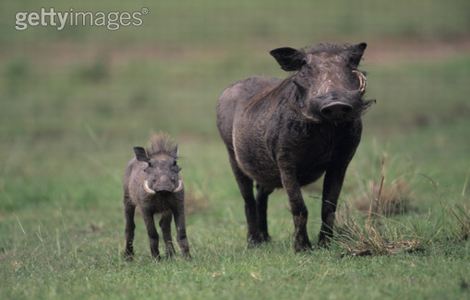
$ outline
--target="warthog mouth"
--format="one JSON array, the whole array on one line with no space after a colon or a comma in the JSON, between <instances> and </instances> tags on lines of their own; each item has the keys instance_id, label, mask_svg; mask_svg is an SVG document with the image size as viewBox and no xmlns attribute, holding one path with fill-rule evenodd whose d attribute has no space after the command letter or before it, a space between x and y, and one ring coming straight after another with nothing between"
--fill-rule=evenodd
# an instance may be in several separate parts
<instances>
[{"instance_id":1,"label":"warthog mouth","mask_svg":"<svg viewBox=\"0 0 470 300\"><path fill-rule=\"evenodd\" d=\"M147 192L149 194L155 194L156 192L156 191L150 188L148 184L148 180L145 180L143 186L143 187L146 193Z\"/></svg>"},{"instance_id":2,"label":"warthog mouth","mask_svg":"<svg viewBox=\"0 0 470 300\"><path fill-rule=\"evenodd\" d=\"M149 187L149 185L148 180L144 180L143 187L146 193L147 192L149 194L155 194L158 192L164 192L177 193L183 190L184 186L183 181L181 178L178 182L178 185L173 191L164 189L156 191L153 189Z\"/></svg>"},{"instance_id":3,"label":"warthog mouth","mask_svg":"<svg viewBox=\"0 0 470 300\"><path fill-rule=\"evenodd\" d=\"M317 123L318 124L322 122L323 121L319 118L315 116L307 114L303 111L301 111L301 114L309 121L313 123Z\"/></svg>"},{"instance_id":4,"label":"warthog mouth","mask_svg":"<svg viewBox=\"0 0 470 300\"><path fill-rule=\"evenodd\" d=\"M178 181L178 185L177 188L172 192L176 193L182 191L184 186L183 185L183 181L181 179Z\"/></svg>"},{"instance_id":5,"label":"warthog mouth","mask_svg":"<svg viewBox=\"0 0 470 300\"><path fill-rule=\"evenodd\" d=\"M376 103L376 99L371 99L369 100L364 100L362 104L361 110L361 114L364 114L372 105Z\"/></svg>"}]
</instances>

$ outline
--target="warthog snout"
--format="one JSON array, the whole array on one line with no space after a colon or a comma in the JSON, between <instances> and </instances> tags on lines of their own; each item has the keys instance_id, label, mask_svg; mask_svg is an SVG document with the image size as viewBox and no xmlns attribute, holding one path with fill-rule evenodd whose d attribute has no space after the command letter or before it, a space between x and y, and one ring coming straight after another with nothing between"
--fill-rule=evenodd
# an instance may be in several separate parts
<instances>
[{"instance_id":1,"label":"warthog snout","mask_svg":"<svg viewBox=\"0 0 470 300\"><path fill-rule=\"evenodd\" d=\"M180 192L183 188L183 183L182 179L180 179L175 183L167 176L165 175L161 175L158 180L154 180L151 185L154 188L149 188L149 184L147 180L144 183L144 188L147 192L151 194L160 193L176 193Z\"/></svg>"},{"instance_id":2,"label":"warthog snout","mask_svg":"<svg viewBox=\"0 0 470 300\"><path fill-rule=\"evenodd\" d=\"M162 175L156 180L155 185L155 191L158 192L172 192L176 187L174 184L167 175Z\"/></svg>"},{"instance_id":3,"label":"warthog snout","mask_svg":"<svg viewBox=\"0 0 470 300\"><path fill-rule=\"evenodd\" d=\"M324 118L332 120L340 120L346 118L352 113L353 109L352 105L342 102L338 101L334 101L324 105L320 108L320 112Z\"/></svg>"}]
</instances>

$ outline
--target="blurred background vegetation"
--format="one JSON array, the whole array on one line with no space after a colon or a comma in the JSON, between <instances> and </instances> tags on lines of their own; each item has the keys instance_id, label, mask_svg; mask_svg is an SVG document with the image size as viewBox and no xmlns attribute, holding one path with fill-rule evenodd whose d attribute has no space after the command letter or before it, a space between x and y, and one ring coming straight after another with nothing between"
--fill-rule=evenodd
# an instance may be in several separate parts
<instances>
[{"instance_id":1,"label":"blurred background vegetation","mask_svg":"<svg viewBox=\"0 0 470 300\"><path fill-rule=\"evenodd\" d=\"M116 252L122 239L121 194L120 182L124 167L134 145L145 144L150 133L162 130L174 136L180 145L183 174L194 198L203 202L201 211L189 217L191 237L201 254L212 235L229 237L237 247L244 248L244 219L241 200L229 167L225 151L215 127L215 105L220 92L232 82L255 74L282 77L286 75L269 55L269 50L282 46L302 47L321 42L354 43L364 41L369 45L361 67L368 72L368 97L378 100L366 115L363 141L350 168L342 199L347 202L355 195L361 194L380 172L380 161L385 154L389 162L389 179L405 178L422 213L440 208L440 203L468 202L467 186L470 168L470 84L470 2L466 0L324 1L212 0L190 1L1 1L0 7L0 261L19 261L28 266L28 251L11 249L34 247L33 238L21 236L20 229L61 228L57 235L70 236L93 225L101 230L85 236L65 242L70 247L87 247L88 254L99 253L105 247L110 254ZM68 26L60 31L53 27L31 27L23 31L15 30L15 13L21 11L39 11L41 7L64 11L139 11L144 7L149 10L141 26L123 27L115 31L89 26ZM274 236L288 241L291 227L284 194L276 193L270 211ZM310 232L315 233L319 225L319 201L307 199L312 212ZM55 251L46 247L35 252L36 257ZM305 197L318 198L319 191L314 187ZM86 243L97 239L104 243L93 246ZM144 253L145 239L139 242ZM34 277L31 272L19 276ZM58 259L57 265L68 264ZM433 185L441 187L437 194ZM223 221L225 228L216 227Z\"/></svg>"},{"instance_id":2,"label":"blurred background vegetation","mask_svg":"<svg viewBox=\"0 0 470 300\"><path fill-rule=\"evenodd\" d=\"M3 206L22 207L24 199L10 194L22 185L44 187L45 182L63 188L79 178L96 184L96 175L120 177L121 167L129 155L131 145L144 143L151 132L159 130L169 131L183 143L207 138L220 146L216 131L214 109L218 95L229 83L251 75L286 76L268 54L269 49L281 46L301 47L320 42L369 42L362 68L369 72L369 97L379 101L365 117L366 139L377 138L386 143L388 134L411 134L418 128L433 126L443 133L443 148L454 147L456 142L445 129L450 124L468 119L470 109L468 80L470 73L470 3L464 0L445 1L346 1L247 1L227 2L205 0L201 1L133 1L129 2L91 1L50 3L46 1L5 1L0 4L0 104L0 154L4 162L1 182ZM123 27L115 31L89 26L69 26L60 31L53 27L31 27L23 31L15 31L15 13L22 11L39 11L41 7L64 11L139 11L144 7L149 10L140 27ZM445 155L446 149L429 149L426 154ZM182 146L182 153L186 155L197 149ZM466 175L467 169L457 170L456 178ZM42 201L37 199L31 203L37 204Z\"/></svg>"}]
</instances>

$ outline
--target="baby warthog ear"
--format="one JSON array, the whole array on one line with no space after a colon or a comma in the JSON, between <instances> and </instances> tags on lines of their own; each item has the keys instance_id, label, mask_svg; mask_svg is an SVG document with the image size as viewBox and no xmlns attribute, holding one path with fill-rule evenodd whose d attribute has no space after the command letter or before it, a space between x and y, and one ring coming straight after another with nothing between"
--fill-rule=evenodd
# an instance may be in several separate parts
<instances>
[{"instance_id":1,"label":"baby warthog ear","mask_svg":"<svg viewBox=\"0 0 470 300\"><path fill-rule=\"evenodd\" d=\"M174 159L178 158L178 147L176 146L175 145L174 149L172 149L171 153L170 153L172 157L176 158Z\"/></svg>"},{"instance_id":2,"label":"baby warthog ear","mask_svg":"<svg viewBox=\"0 0 470 300\"><path fill-rule=\"evenodd\" d=\"M305 54L301 51L288 47L281 47L283 48L278 48L270 51L270 53L276 60L284 71L294 71L298 70L306 63L305 58Z\"/></svg>"},{"instance_id":3,"label":"baby warthog ear","mask_svg":"<svg viewBox=\"0 0 470 300\"><path fill-rule=\"evenodd\" d=\"M148 157L146 152L144 148L142 147L137 146L133 147L134 152L137 160L140 161L147 162L149 161L149 157Z\"/></svg>"}]
</instances>

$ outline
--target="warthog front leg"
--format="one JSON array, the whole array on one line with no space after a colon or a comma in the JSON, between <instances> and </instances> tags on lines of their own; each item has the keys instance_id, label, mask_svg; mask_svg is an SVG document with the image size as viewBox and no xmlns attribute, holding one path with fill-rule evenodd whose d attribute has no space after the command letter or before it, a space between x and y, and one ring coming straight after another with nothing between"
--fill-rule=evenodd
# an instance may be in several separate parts
<instances>
[{"instance_id":1,"label":"warthog front leg","mask_svg":"<svg viewBox=\"0 0 470 300\"><path fill-rule=\"evenodd\" d=\"M163 239L165 243L166 249L166 253L167 257L171 257L174 256L175 252L173 245L173 243L171 233L171 228L172 214L167 212L163 214L159 223L160 227L162 231Z\"/></svg>"},{"instance_id":2,"label":"warthog front leg","mask_svg":"<svg viewBox=\"0 0 470 300\"><path fill-rule=\"evenodd\" d=\"M158 260L161 258L159 252L159 237L157 231L155 227L154 218L153 212L142 211L144 221L147 231L151 253L154 258Z\"/></svg>"},{"instance_id":3,"label":"warthog front leg","mask_svg":"<svg viewBox=\"0 0 470 300\"><path fill-rule=\"evenodd\" d=\"M328 168L325 175L324 180L323 186L321 215L322 221L321 229L319 235L319 246L327 246L329 243L333 235L333 230L335 219L335 214L338 200L343 183L344 178L347 166L347 163L339 166L338 165Z\"/></svg>"},{"instance_id":4,"label":"warthog front leg","mask_svg":"<svg viewBox=\"0 0 470 300\"><path fill-rule=\"evenodd\" d=\"M133 248L133 244L135 228L134 218L135 212L135 206L131 204L126 201L124 201L125 224L125 248L124 255L125 259L130 260L131 260L134 254Z\"/></svg>"},{"instance_id":5,"label":"warthog front leg","mask_svg":"<svg viewBox=\"0 0 470 300\"><path fill-rule=\"evenodd\" d=\"M342 142L338 144L329 165L326 170L323 186L321 215L322 219L322 224L319 236L319 246L327 246L333 235L333 230L335 219L335 215L337 203L342 187L346 171L349 164L353 157L360 140L361 132L362 128L360 124L356 127L349 126L354 131L352 131L342 139Z\"/></svg>"},{"instance_id":6,"label":"warthog front leg","mask_svg":"<svg viewBox=\"0 0 470 300\"><path fill-rule=\"evenodd\" d=\"M283 169L283 163L280 164L281 170L281 178L283 186L287 193L293 218L295 228L294 237L294 249L296 252L309 250L312 248L307 232L308 211L306 207L302 196L301 189L296 177L296 173L294 169L288 167L288 162Z\"/></svg>"}]
</instances>

